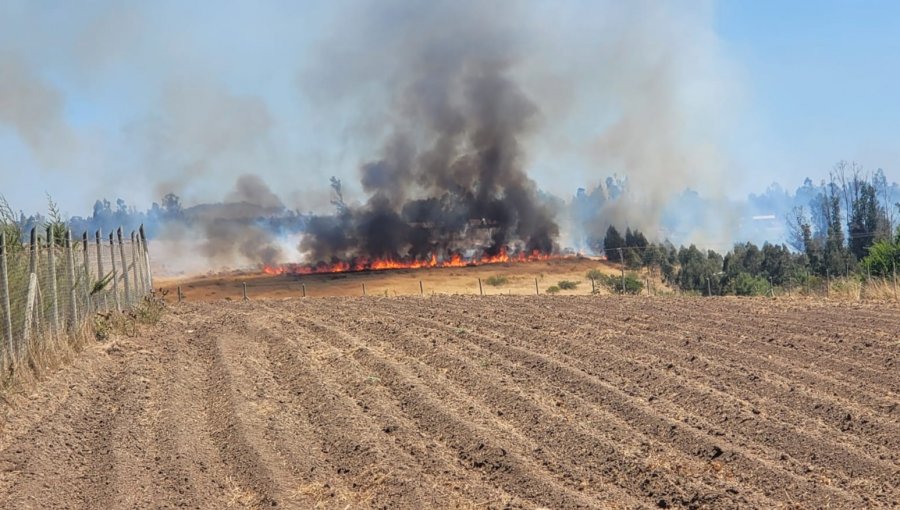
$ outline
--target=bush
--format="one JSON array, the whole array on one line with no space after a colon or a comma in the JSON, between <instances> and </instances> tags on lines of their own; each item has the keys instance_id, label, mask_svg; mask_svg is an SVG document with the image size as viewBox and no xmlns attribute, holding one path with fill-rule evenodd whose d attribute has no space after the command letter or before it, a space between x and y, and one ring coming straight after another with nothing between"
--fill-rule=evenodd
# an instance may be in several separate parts
<instances>
[{"instance_id":1,"label":"bush","mask_svg":"<svg viewBox=\"0 0 900 510\"><path fill-rule=\"evenodd\" d=\"M555 286L551 286L546 289L546 293L551 294L556 294L560 292L560 287L553 285Z\"/></svg>"},{"instance_id":2,"label":"bush","mask_svg":"<svg viewBox=\"0 0 900 510\"><path fill-rule=\"evenodd\" d=\"M739 296L750 296L765 295L768 291L770 287L769 282L764 278L760 276L753 276L745 272L740 272L736 277L734 281L734 293Z\"/></svg>"},{"instance_id":3,"label":"bush","mask_svg":"<svg viewBox=\"0 0 900 510\"><path fill-rule=\"evenodd\" d=\"M559 289L566 290L573 290L577 288L578 284L578 282L571 281L565 280L561 280L563 281L559 281L557 285Z\"/></svg>"},{"instance_id":4,"label":"bush","mask_svg":"<svg viewBox=\"0 0 900 510\"><path fill-rule=\"evenodd\" d=\"M601 271L600 269L590 269L586 274L587 279L598 281L603 279L604 275Z\"/></svg>"},{"instance_id":5,"label":"bush","mask_svg":"<svg viewBox=\"0 0 900 510\"><path fill-rule=\"evenodd\" d=\"M612 291L616 293L636 294L640 294L644 286L637 275L633 273L627 273L624 280L624 290L623 287L623 282L621 277L617 277L610 275L604 275L600 282Z\"/></svg>"},{"instance_id":6,"label":"bush","mask_svg":"<svg viewBox=\"0 0 900 510\"><path fill-rule=\"evenodd\" d=\"M500 286L508 283L508 277L501 275L492 275L486 279L486 284L493 286Z\"/></svg>"}]
</instances>

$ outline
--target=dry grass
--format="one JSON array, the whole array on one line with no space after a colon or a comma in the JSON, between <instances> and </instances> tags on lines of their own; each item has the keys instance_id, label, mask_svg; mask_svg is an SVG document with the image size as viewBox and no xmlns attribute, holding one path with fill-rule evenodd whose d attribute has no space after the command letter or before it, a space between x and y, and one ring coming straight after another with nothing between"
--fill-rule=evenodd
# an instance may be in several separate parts
<instances>
[{"instance_id":1,"label":"dry grass","mask_svg":"<svg viewBox=\"0 0 900 510\"><path fill-rule=\"evenodd\" d=\"M48 374L71 362L91 341L114 342L117 337L133 337L139 334L142 326L156 324L165 312L165 305L161 298L148 297L132 310L127 312L106 312L94 314L90 320L82 322L74 332L65 332L58 335L50 331L37 331L23 350L25 354L11 363L5 361L0 378L0 396L35 383Z\"/></svg>"}]
</instances>

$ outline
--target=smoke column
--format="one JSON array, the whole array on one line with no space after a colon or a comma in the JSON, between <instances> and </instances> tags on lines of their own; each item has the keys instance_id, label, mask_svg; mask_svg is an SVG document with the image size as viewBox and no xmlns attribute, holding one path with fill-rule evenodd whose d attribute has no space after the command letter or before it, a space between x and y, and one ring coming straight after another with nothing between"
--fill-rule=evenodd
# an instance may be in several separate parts
<instances>
[{"instance_id":1,"label":"smoke column","mask_svg":"<svg viewBox=\"0 0 900 510\"><path fill-rule=\"evenodd\" d=\"M383 54L384 62L359 61L351 57L328 59L329 65L345 72L328 80L352 81L362 90L372 83L387 85L387 109L377 128L386 135L378 158L360 165L360 185L369 198L360 207L343 207L335 217L312 219L302 247L315 260L330 259L441 256L455 250L472 247L476 225L488 228L492 236L483 248L486 255L493 255L515 242L528 251L550 252L559 231L551 210L539 202L536 185L525 172L524 137L534 131L540 119L539 108L514 80L513 72L524 56L521 36L510 21L515 17L499 3L443 1L409 4L379 2L361 7L360 24L341 31L341 39L333 45L377 44L371 53Z\"/></svg>"}]
</instances>

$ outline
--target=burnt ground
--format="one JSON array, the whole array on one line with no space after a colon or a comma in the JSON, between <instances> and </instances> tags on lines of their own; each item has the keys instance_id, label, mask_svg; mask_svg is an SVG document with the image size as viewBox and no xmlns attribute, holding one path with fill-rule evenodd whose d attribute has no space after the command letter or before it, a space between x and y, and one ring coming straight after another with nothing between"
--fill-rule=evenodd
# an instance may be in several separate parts
<instances>
[{"instance_id":1,"label":"burnt ground","mask_svg":"<svg viewBox=\"0 0 900 510\"><path fill-rule=\"evenodd\" d=\"M10 396L4 405L0 438L0 507L5 508L741 508L892 508L900 504L900 312L870 304L728 299L617 297L440 296L428 298L343 298L185 304L172 307L159 325L139 335L89 347L68 367L52 374L28 395Z\"/></svg>"}]
</instances>

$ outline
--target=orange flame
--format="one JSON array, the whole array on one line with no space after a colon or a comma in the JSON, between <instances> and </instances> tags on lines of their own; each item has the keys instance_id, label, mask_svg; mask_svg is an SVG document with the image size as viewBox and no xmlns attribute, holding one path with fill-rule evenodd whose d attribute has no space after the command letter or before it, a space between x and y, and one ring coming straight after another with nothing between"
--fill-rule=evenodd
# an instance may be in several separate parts
<instances>
[{"instance_id":1,"label":"orange flame","mask_svg":"<svg viewBox=\"0 0 900 510\"><path fill-rule=\"evenodd\" d=\"M444 268L461 267L514 262L523 262L548 260L552 258L561 258L561 256L544 253L536 250L529 253L521 251L511 256L506 248L501 248L497 254L491 255L486 254L467 260L459 253L451 253L448 257L440 259L434 254L426 259L387 258L371 259L363 257L357 258L350 262L344 261L335 261L330 263L322 262L310 265L294 264L286 264L275 266L263 266L263 273L274 276L287 274L294 275L301 275L403 269Z\"/></svg>"}]
</instances>

